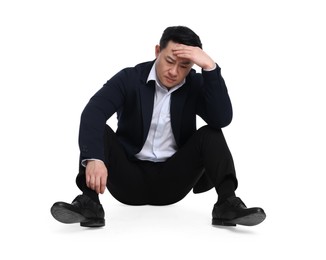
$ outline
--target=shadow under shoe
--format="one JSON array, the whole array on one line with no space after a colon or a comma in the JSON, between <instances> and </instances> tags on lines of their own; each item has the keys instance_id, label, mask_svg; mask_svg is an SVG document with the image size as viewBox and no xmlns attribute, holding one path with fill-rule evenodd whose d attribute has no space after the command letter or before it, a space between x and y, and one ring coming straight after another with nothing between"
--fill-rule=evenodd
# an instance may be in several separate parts
<instances>
[{"instance_id":1,"label":"shadow under shoe","mask_svg":"<svg viewBox=\"0 0 326 260\"><path fill-rule=\"evenodd\" d=\"M58 221L65 224L80 223L81 226L86 227L100 227L105 226L105 221L104 217L105 213L101 204L95 202L85 195L78 195L71 204L64 202L55 202L51 208L51 213L54 218Z\"/></svg>"},{"instance_id":2,"label":"shadow under shoe","mask_svg":"<svg viewBox=\"0 0 326 260\"><path fill-rule=\"evenodd\" d=\"M213 225L232 226L236 226L237 224L242 225L249 226L253 226L259 224L265 220L266 215L263 209L258 207L251 208L247 208L240 198L236 197L229 197L226 201L219 205L215 204L213 209L212 216L213 216L212 223Z\"/></svg>"}]
</instances>

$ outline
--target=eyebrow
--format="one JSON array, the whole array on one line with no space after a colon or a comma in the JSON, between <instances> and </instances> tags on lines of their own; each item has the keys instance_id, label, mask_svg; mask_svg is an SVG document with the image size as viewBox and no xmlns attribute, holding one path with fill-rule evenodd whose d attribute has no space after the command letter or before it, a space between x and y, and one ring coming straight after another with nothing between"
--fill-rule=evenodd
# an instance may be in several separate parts
<instances>
[{"instance_id":1,"label":"eyebrow","mask_svg":"<svg viewBox=\"0 0 326 260\"><path fill-rule=\"evenodd\" d=\"M173 62L176 62L176 59L172 58L172 57L168 55L167 54L166 59L168 59ZM189 65L192 63L189 61L184 61L186 62L181 62L181 64L185 65Z\"/></svg>"},{"instance_id":2,"label":"eyebrow","mask_svg":"<svg viewBox=\"0 0 326 260\"><path fill-rule=\"evenodd\" d=\"M177 61L170 56L168 55L167 54L166 59L172 60L171 61L175 62Z\"/></svg>"}]
</instances>

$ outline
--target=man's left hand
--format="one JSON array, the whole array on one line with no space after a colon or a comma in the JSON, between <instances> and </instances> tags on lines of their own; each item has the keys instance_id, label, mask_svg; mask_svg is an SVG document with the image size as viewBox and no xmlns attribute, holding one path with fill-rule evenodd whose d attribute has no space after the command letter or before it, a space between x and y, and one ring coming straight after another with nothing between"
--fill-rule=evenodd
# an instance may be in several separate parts
<instances>
[{"instance_id":1,"label":"man's left hand","mask_svg":"<svg viewBox=\"0 0 326 260\"><path fill-rule=\"evenodd\" d=\"M201 48L197 47L180 44L177 44L175 48L172 50L174 55L180 58L189 59L189 60L203 69L208 70L212 69L215 67L215 63L209 55L204 52Z\"/></svg>"}]
</instances>

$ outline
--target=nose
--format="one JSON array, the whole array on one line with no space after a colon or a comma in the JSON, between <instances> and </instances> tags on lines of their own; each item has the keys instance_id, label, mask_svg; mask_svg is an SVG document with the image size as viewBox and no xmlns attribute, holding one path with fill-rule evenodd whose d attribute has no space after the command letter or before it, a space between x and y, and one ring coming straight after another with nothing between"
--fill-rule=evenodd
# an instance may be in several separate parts
<instances>
[{"instance_id":1,"label":"nose","mask_svg":"<svg viewBox=\"0 0 326 260\"><path fill-rule=\"evenodd\" d=\"M174 77L177 76L177 66L175 65L171 67L169 71L170 75Z\"/></svg>"}]
</instances>

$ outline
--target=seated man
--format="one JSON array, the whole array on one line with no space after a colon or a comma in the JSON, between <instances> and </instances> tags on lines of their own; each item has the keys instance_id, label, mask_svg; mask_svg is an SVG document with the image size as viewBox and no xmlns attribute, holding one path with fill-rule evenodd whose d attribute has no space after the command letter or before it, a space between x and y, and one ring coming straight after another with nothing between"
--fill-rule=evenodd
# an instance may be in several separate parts
<instances>
[{"instance_id":1,"label":"seated man","mask_svg":"<svg viewBox=\"0 0 326 260\"><path fill-rule=\"evenodd\" d=\"M221 75L221 69L208 54L203 51L200 39L191 29L183 26L174 26L165 29L159 43L155 48L156 60L139 64L131 68L125 68L112 77L90 100L83 111L81 117L79 137L80 156L79 171L76 182L82 193L74 199L72 203L57 202L50 208L54 218L63 223L78 223L82 226L91 227L100 227L105 225L104 212L98 196L104 193L106 186L114 198L123 203L131 205L167 205L180 201L193 189L195 194L215 188L219 198L213 208L212 217L212 224L229 226L242 225L252 226L261 223L266 216L262 208L248 208L235 193L238 184L232 157L221 129L232 121L232 107L224 80ZM117 132L113 131L105 122L116 112L118 123ZM196 115L198 115L208 124L196 130ZM191 67L195 64L202 69L202 73L198 73Z\"/></svg>"}]
</instances>

